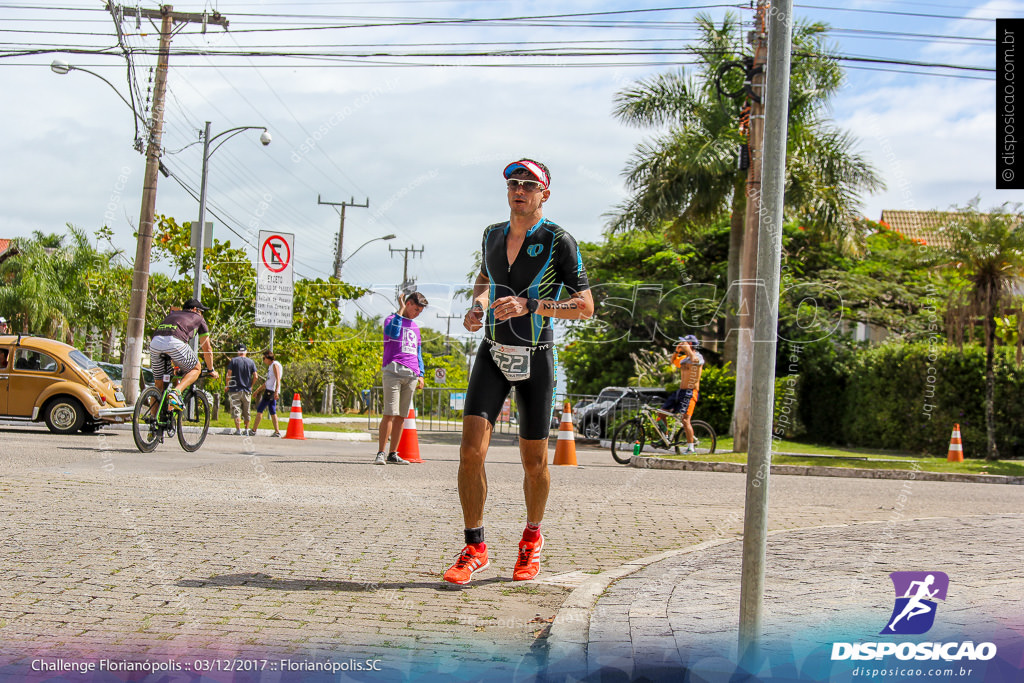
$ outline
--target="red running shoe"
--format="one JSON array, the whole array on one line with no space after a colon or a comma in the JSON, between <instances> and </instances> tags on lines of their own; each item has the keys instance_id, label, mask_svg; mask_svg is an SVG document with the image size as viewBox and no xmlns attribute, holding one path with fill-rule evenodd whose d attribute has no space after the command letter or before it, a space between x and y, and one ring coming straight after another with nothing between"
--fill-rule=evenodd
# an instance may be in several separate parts
<instances>
[{"instance_id":1,"label":"red running shoe","mask_svg":"<svg viewBox=\"0 0 1024 683\"><path fill-rule=\"evenodd\" d=\"M522 540L519 545L519 555L513 573L513 581L519 581L530 580L536 577L539 571L540 554L544 544L543 536L541 535L536 542L530 542Z\"/></svg>"},{"instance_id":2,"label":"red running shoe","mask_svg":"<svg viewBox=\"0 0 1024 683\"><path fill-rule=\"evenodd\" d=\"M466 545L453 565L443 574L443 579L448 582L461 585L469 583L474 573L488 568L490 564L486 547L480 552L475 551L471 545Z\"/></svg>"}]
</instances>

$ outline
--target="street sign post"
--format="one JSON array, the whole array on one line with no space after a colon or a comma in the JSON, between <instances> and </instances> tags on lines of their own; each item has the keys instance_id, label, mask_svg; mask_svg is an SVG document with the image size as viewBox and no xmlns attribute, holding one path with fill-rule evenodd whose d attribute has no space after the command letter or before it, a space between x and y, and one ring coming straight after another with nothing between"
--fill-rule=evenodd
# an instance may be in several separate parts
<instances>
[{"instance_id":1,"label":"street sign post","mask_svg":"<svg viewBox=\"0 0 1024 683\"><path fill-rule=\"evenodd\" d=\"M438 384L442 386L446 384L446 368L436 368L434 372L435 380Z\"/></svg>"},{"instance_id":2,"label":"street sign post","mask_svg":"<svg viewBox=\"0 0 1024 683\"><path fill-rule=\"evenodd\" d=\"M293 325L293 305L294 283L293 265L294 261L294 234L260 231L257 258L257 283L255 321L256 327L289 328Z\"/></svg>"}]
</instances>

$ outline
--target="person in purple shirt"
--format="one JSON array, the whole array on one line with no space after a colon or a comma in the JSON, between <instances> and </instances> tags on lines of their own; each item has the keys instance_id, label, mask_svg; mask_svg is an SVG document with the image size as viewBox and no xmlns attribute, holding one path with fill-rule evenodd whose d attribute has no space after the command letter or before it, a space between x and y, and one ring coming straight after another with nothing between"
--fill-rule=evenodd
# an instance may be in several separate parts
<instances>
[{"instance_id":1,"label":"person in purple shirt","mask_svg":"<svg viewBox=\"0 0 1024 683\"><path fill-rule=\"evenodd\" d=\"M398 456L397 449L415 390L424 386L424 373L420 329L414 321L428 304L426 297L418 291L400 299L401 305L398 312L387 317L384 323L382 376L384 411L379 427L378 452L374 461L375 465L394 464L409 464ZM390 450L385 456L385 448L390 432Z\"/></svg>"}]
</instances>

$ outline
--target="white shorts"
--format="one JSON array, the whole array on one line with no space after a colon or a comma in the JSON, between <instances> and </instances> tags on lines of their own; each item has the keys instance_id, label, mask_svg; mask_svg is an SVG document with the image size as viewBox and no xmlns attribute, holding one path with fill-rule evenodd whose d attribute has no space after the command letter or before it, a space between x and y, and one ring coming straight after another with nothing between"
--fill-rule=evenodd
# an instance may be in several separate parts
<instances>
[{"instance_id":1,"label":"white shorts","mask_svg":"<svg viewBox=\"0 0 1024 683\"><path fill-rule=\"evenodd\" d=\"M169 336L157 336L152 338L150 345L151 361L151 368L157 380L163 380L165 375L171 375L173 369L169 363L165 363L162 357L165 353L169 357L172 363L184 372L188 372L198 364L198 359L195 353L188 344L175 337Z\"/></svg>"}]
</instances>

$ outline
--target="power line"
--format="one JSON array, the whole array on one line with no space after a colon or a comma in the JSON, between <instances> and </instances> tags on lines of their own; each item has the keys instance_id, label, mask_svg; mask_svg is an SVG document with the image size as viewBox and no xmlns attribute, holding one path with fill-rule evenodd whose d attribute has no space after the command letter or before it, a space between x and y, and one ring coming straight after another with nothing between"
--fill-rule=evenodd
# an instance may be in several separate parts
<instances>
[{"instance_id":1,"label":"power line","mask_svg":"<svg viewBox=\"0 0 1024 683\"><path fill-rule=\"evenodd\" d=\"M944 19L968 21L990 22L994 22L996 18L971 17L952 15L944 15L928 13L910 12L891 10L877 10L873 9L829 6L795 4L794 7L842 12L864 13L897 16L906 16L924 18Z\"/></svg>"}]
</instances>

